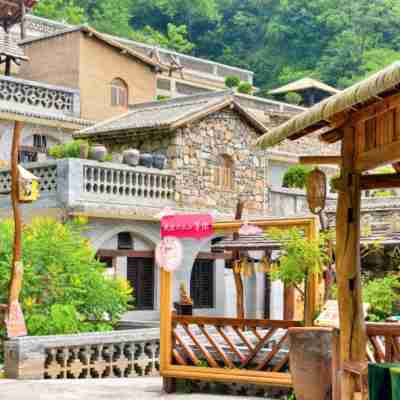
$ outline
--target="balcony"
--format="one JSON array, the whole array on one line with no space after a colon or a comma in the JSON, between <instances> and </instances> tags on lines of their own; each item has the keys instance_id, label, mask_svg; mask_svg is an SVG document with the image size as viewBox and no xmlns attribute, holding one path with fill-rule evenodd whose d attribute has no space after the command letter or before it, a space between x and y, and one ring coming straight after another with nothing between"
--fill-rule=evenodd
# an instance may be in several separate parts
<instances>
[{"instance_id":1,"label":"balcony","mask_svg":"<svg viewBox=\"0 0 400 400\"><path fill-rule=\"evenodd\" d=\"M0 76L0 108L7 110L18 110L27 113L46 115L54 117L59 117L80 118L80 95L79 90L64 87L60 87L39 82L30 81L13 77Z\"/></svg>"},{"instance_id":2,"label":"balcony","mask_svg":"<svg viewBox=\"0 0 400 400\"><path fill-rule=\"evenodd\" d=\"M24 206L28 208L45 208L66 210L71 213L79 213L94 214L111 218L124 216L138 215L152 217L163 207L175 205L175 174L171 171L140 167L130 167L122 164L76 159L59 160L25 164L24 167L40 178L40 199L31 205ZM10 193L11 185L10 170L2 168L0 172L0 197L0 209L10 209L10 198L4 194Z\"/></svg>"}]
</instances>

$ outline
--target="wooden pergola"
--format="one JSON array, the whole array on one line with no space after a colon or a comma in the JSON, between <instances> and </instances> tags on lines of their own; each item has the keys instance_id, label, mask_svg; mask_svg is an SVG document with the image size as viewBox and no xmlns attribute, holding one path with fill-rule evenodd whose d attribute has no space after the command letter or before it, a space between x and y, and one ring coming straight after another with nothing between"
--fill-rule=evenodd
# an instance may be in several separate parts
<instances>
[{"instance_id":1,"label":"wooden pergola","mask_svg":"<svg viewBox=\"0 0 400 400\"><path fill-rule=\"evenodd\" d=\"M275 145L287 139L294 140L310 134L319 135L322 142L329 143L341 142L341 154L334 156L319 155L307 157L301 157L300 162L310 164L334 164L340 168L340 176L334 183L339 193L336 222L337 242L337 278L340 322L341 362L360 362L366 360L366 349L367 337L362 304L360 254L360 217L361 191L371 189L400 187L400 168L398 163L400 159L400 63L397 62L361 82L329 98L290 120L286 123L272 130L259 139L258 146L264 149ZM351 399L355 390L354 378L342 371L341 386L342 399ZM391 163L397 173L380 175L366 172Z\"/></svg>"}]
</instances>

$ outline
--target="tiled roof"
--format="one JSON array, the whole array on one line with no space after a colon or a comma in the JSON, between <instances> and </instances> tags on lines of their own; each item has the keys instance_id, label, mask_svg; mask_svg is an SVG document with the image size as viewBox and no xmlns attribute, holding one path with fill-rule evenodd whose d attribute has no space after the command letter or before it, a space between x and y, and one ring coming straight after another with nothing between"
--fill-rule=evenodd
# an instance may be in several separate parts
<instances>
[{"instance_id":1,"label":"tiled roof","mask_svg":"<svg viewBox=\"0 0 400 400\"><path fill-rule=\"evenodd\" d=\"M11 34L5 33L1 28L0 30L0 56L6 56L14 58L14 59L27 61L28 59L29 58L24 55L24 53L22 49L13 38Z\"/></svg>"},{"instance_id":2,"label":"tiled roof","mask_svg":"<svg viewBox=\"0 0 400 400\"><path fill-rule=\"evenodd\" d=\"M320 81L307 77L296 81L270 91L269 90L269 94L282 94L290 92L301 91L312 88L314 88L333 94L339 93L339 90Z\"/></svg>"},{"instance_id":3,"label":"tiled roof","mask_svg":"<svg viewBox=\"0 0 400 400\"><path fill-rule=\"evenodd\" d=\"M177 98L165 101L158 101L139 104L131 107L131 110L125 114L100 123L79 132L76 136L82 137L105 136L113 136L112 133L122 132L122 134L131 133L135 131L154 130L170 130L175 129L184 124L202 118L210 113L231 105L239 112L255 127L262 133L267 129L256 118L241 107L234 99L232 91L226 90L227 91L214 92Z\"/></svg>"},{"instance_id":4,"label":"tiled roof","mask_svg":"<svg viewBox=\"0 0 400 400\"><path fill-rule=\"evenodd\" d=\"M84 25L77 26L71 27L61 30L45 35L27 39L20 42L21 45L24 45L36 42L50 39L70 33L77 32L81 32L87 34L91 37L93 37L112 47L118 49L121 53L134 58L150 66L161 69L162 67L160 64L148 57L142 53L135 50L127 46L123 45L119 42L103 34L88 26Z\"/></svg>"}]
</instances>

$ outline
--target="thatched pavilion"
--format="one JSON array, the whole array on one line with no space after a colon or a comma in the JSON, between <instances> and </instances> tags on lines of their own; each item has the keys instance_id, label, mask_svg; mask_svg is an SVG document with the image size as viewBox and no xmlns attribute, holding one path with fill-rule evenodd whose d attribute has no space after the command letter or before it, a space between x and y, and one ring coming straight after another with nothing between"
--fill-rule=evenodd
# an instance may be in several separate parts
<instances>
[{"instance_id":1,"label":"thatched pavilion","mask_svg":"<svg viewBox=\"0 0 400 400\"><path fill-rule=\"evenodd\" d=\"M368 189L400 187L400 171L398 162L400 161L400 62L396 62L385 69L314 106L286 123L272 130L259 139L258 146L264 148L273 146L287 139L292 140L311 134L318 135L323 142L330 143L341 142L341 155L325 157L320 155L302 158L302 162L310 164L334 164L340 167L341 173L335 184L339 192L337 214L337 276L341 337L341 361L359 362L366 359L366 333L362 303L360 261L360 214L361 192ZM352 399L355 385L351 377L343 372L341 382L342 399ZM365 173L385 164L393 164L397 173L381 175Z\"/></svg>"}]
</instances>

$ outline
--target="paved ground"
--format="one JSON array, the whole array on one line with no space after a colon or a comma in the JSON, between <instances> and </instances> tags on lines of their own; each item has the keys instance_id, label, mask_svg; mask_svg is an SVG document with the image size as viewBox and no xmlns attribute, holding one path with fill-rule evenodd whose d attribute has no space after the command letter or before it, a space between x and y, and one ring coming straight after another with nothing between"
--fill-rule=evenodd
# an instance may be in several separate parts
<instances>
[{"instance_id":1,"label":"paved ground","mask_svg":"<svg viewBox=\"0 0 400 400\"><path fill-rule=\"evenodd\" d=\"M162 393L161 378L133 378L135 379L81 380L77 381L73 380L22 381L0 380L0 400L115 400L147 400L151 399L166 400L183 400L187 399L194 400L251 400L256 398L251 397L225 396L213 396L206 394L183 394L169 395Z\"/></svg>"}]
</instances>

